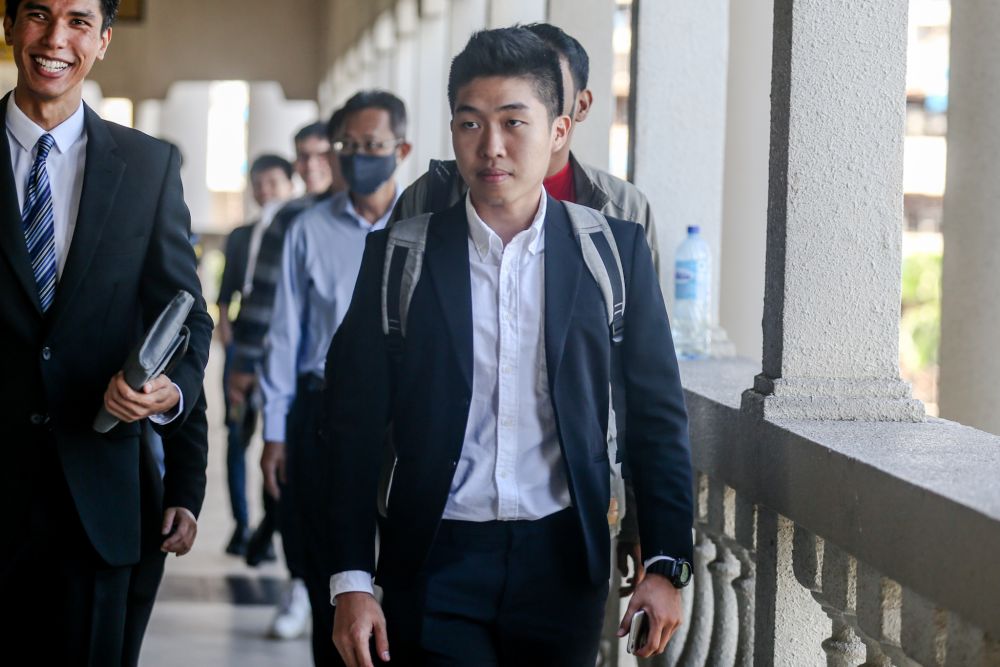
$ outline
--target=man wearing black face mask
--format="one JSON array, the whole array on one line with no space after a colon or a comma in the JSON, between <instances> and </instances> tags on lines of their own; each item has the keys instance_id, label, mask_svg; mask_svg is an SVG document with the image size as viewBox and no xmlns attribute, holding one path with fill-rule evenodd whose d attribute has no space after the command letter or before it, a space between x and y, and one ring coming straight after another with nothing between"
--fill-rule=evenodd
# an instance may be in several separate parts
<instances>
[{"instance_id":1,"label":"man wearing black face mask","mask_svg":"<svg viewBox=\"0 0 1000 667\"><path fill-rule=\"evenodd\" d=\"M350 304L368 233L384 227L399 194L393 177L398 163L408 155L412 146L405 141L406 111L402 101L385 91L361 91L346 102L338 118L344 119L328 128L335 157L350 188L316 204L300 215L286 239L268 339L269 346L261 379L264 402L265 459L278 463L264 470L267 490L300 519L305 579L313 614L313 648L315 665L342 665L331 642L333 608L329 601L329 581L321 576L317 565L322 527L316 519L318 509L325 499L321 472L318 430L326 355L331 341Z\"/></svg>"}]
</instances>

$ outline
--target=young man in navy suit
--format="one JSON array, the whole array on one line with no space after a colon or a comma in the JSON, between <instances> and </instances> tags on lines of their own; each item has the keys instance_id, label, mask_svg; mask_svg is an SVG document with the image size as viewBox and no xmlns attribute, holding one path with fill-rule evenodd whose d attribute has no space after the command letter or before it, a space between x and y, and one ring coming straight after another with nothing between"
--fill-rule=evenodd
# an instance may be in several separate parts
<instances>
[{"instance_id":1,"label":"young man in navy suit","mask_svg":"<svg viewBox=\"0 0 1000 667\"><path fill-rule=\"evenodd\" d=\"M628 415L625 451L635 489L646 577L636 588L619 632L625 634L637 609L644 609L649 619L649 635L638 656L661 653L682 618L679 588L687 582L692 552L692 481L685 407L665 309L647 243L638 224L608 219L624 272L626 295L623 339L614 355L603 293L586 267L565 206L545 193L542 185L551 155L566 143L571 121L565 114L558 55L524 27L478 32L452 64L449 80L453 147L468 194L459 204L430 218L421 273L410 300L402 351L393 351L383 333L382 304L386 233L370 235L351 308L331 347L328 360L325 434L329 443L329 570L336 611L333 641L349 666L372 665L371 638L377 661L413 665L594 665L611 569L606 514L609 500L608 411L612 356L620 361ZM375 567L376 493L387 425L397 454ZM373 576L385 593L381 607L372 594Z\"/></svg>"}]
</instances>

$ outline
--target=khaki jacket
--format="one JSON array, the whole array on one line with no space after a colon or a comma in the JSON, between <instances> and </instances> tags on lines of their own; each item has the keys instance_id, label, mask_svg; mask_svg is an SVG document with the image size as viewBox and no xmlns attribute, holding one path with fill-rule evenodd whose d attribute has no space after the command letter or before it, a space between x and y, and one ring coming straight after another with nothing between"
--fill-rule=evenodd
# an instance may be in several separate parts
<instances>
[{"instance_id":1,"label":"khaki jacket","mask_svg":"<svg viewBox=\"0 0 1000 667\"><path fill-rule=\"evenodd\" d=\"M660 268L657 238L653 215L649 202L636 186L629 182L618 178L605 171L580 163L571 152L570 161L578 204L598 210L607 216L636 223L642 226L651 251L655 269L659 276ZM389 224L427 212L427 204L431 179L429 172L425 172L402 193L390 217ZM465 194L467 187L454 167L454 160L442 163L454 176L446 207L453 205Z\"/></svg>"}]
</instances>

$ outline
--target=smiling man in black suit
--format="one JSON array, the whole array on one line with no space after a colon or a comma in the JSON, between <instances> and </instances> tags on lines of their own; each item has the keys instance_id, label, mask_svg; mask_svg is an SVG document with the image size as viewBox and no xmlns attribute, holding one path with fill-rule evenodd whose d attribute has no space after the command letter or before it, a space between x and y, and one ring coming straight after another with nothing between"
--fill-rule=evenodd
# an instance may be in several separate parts
<instances>
[{"instance_id":1,"label":"smiling man in black suit","mask_svg":"<svg viewBox=\"0 0 1000 667\"><path fill-rule=\"evenodd\" d=\"M4 371L0 376L0 409L3 415L5 460L0 469L0 499L9 519L0 541L0 590L11 613L0 627L0 638L10 651L29 646L38 664L122 664L129 579L140 554L140 434L143 420L149 420L164 438L166 476L163 480L162 551L184 554L192 547L204 492L207 440L202 383L211 332L188 239L189 215L183 200L177 149L140 133L103 121L82 102L82 82L107 49L119 0L7 0L4 21L5 40L13 49L18 75L17 88L0 102L5 131L0 139L0 301L0 342ZM129 352L173 296L182 288L198 297L186 323L192 333L189 352L169 376L160 375L136 393L126 385L119 372ZM107 434L97 434L90 425L102 404L122 422Z\"/></svg>"}]
</instances>

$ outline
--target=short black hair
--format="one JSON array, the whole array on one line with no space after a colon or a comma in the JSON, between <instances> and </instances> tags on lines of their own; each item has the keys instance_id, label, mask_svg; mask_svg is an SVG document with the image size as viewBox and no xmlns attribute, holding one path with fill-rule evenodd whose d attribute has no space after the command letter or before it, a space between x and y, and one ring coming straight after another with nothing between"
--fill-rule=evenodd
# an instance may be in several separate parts
<instances>
[{"instance_id":1,"label":"short black hair","mask_svg":"<svg viewBox=\"0 0 1000 667\"><path fill-rule=\"evenodd\" d=\"M289 161L277 155L271 154L263 154L256 158L253 162L250 168L250 174L251 178L260 173L274 169L279 169L284 172L287 178L291 179L293 172L293 167Z\"/></svg>"},{"instance_id":2,"label":"short black hair","mask_svg":"<svg viewBox=\"0 0 1000 667\"><path fill-rule=\"evenodd\" d=\"M296 145L310 138L327 139L327 124L321 121L316 121L305 126L298 130L294 137L294 142Z\"/></svg>"},{"instance_id":3,"label":"short black hair","mask_svg":"<svg viewBox=\"0 0 1000 667\"><path fill-rule=\"evenodd\" d=\"M333 114L330 121L329 132L331 140L335 139L348 115L361 111L372 108L385 110L389 115L392 132L397 139L405 139L407 124L407 114L405 105L400 98L385 90L372 89L359 91L346 101L344 105Z\"/></svg>"},{"instance_id":4,"label":"short black hair","mask_svg":"<svg viewBox=\"0 0 1000 667\"><path fill-rule=\"evenodd\" d=\"M98 0L101 6L102 16L102 22L101 33L105 32L115 21L117 17L120 0ZM6 15L12 22L16 21L17 12L22 0L5 0Z\"/></svg>"},{"instance_id":5,"label":"short black hair","mask_svg":"<svg viewBox=\"0 0 1000 667\"><path fill-rule=\"evenodd\" d=\"M448 98L451 109L454 114L458 91L474 79L495 76L528 79L533 85L537 95L549 111L550 120L562 114L564 95L558 53L541 38L526 28L518 26L480 31L473 34L463 50L452 60L448 83Z\"/></svg>"},{"instance_id":6,"label":"short black hair","mask_svg":"<svg viewBox=\"0 0 1000 667\"><path fill-rule=\"evenodd\" d=\"M577 93L587 88L589 76L589 56L580 42L560 28L551 24L539 22L526 25L524 27L534 33L548 44L567 60Z\"/></svg>"},{"instance_id":7,"label":"short black hair","mask_svg":"<svg viewBox=\"0 0 1000 667\"><path fill-rule=\"evenodd\" d=\"M327 135L331 142L335 139L343 125L345 115L343 107L340 107L333 112L327 124Z\"/></svg>"}]
</instances>

